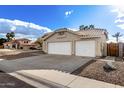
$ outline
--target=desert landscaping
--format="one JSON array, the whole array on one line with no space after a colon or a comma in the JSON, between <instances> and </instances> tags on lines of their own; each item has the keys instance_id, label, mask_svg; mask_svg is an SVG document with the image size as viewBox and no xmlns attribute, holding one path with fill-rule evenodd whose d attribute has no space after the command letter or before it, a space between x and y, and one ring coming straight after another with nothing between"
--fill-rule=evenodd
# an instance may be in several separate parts
<instances>
[{"instance_id":1,"label":"desert landscaping","mask_svg":"<svg viewBox=\"0 0 124 93\"><path fill-rule=\"evenodd\" d=\"M122 62L116 62L112 63L116 66L116 70L108 71L107 71L103 68L106 63L107 62L100 61L96 61L92 63L84 68L79 75L85 77L97 80L106 82L118 85L124 86L124 77L123 79L124 75L124 63Z\"/></svg>"}]
</instances>

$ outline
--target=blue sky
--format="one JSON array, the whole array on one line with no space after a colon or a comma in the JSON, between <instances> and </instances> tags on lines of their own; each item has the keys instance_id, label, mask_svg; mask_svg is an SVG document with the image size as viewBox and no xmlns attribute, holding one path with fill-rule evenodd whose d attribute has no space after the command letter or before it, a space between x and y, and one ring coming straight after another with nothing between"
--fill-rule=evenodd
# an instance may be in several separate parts
<instances>
[{"instance_id":1,"label":"blue sky","mask_svg":"<svg viewBox=\"0 0 124 93\"><path fill-rule=\"evenodd\" d=\"M122 32L120 33L124 34L124 12L122 7L116 6L100 6L82 5L78 6L74 5L67 5L69 6L63 5L64 6L56 5L44 5L36 6L38 5L32 6L12 6L14 5L8 6L2 6L1 4L0 9L0 37L4 37L7 32L9 32L14 31L16 34L16 38L26 37L27 38L35 40L35 39L39 37L45 33L49 32L62 27L65 27L76 30L78 29L80 25L88 25L93 24L96 26L94 27L102 28L106 28L109 33L110 39L114 39L110 36L117 32ZM123 38L119 39L122 40Z\"/></svg>"}]
</instances>

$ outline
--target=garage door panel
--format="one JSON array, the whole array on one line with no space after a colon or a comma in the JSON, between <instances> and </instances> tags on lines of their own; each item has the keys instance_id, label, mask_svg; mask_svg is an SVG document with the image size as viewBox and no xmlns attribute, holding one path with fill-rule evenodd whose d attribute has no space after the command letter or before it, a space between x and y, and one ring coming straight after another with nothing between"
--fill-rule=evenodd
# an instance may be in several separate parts
<instances>
[{"instance_id":1,"label":"garage door panel","mask_svg":"<svg viewBox=\"0 0 124 93\"><path fill-rule=\"evenodd\" d=\"M76 47L75 51L77 56L82 56L95 57L95 41L76 41Z\"/></svg>"},{"instance_id":2,"label":"garage door panel","mask_svg":"<svg viewBox=\"0 0 124 93\"><path fill-rule=\"evenodd\" d=\"M55 43L48 43L48 53L51 54L58 54L67 55L71 55L71 42L59 42Z\"/></svg>"}]
</instances>

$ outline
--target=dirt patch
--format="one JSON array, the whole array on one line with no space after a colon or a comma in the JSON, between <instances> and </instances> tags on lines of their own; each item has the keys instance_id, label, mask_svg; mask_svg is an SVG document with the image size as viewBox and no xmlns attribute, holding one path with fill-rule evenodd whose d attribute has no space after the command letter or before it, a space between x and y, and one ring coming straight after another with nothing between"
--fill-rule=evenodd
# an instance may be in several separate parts
<instances>
[{"instance_id":1,"label":"dirt patch","mask_svg":"<svg viewBox=\"0 0 124 93\"><path fill-rule=\"evenodd\" d=\"M114 63L117 69L117 70L112 71L108 72L105 71L103 67L105 64L105 62L97 61L89 65L85 68L84 68L80 74L79 75L81 76L90 78L106 82L119 85L124 86L124 63L120 62L116 62Z\"/></svg>"},{"instance_id":2,"label":"dirt patch","mask_svg":"<svg viewBox=\"0 0 124 93\"><path fill-rule=\"evenodd\" d=\"M40 51L36 52L26 52L28 53L24 52L26 53L21 53L13 55L8 55L0 56L0 59L12 60L26 57L36 56L42 54L42 52Z\"/></svg>"},{"instance_id":3,"label":"dirt patch","mask_svg":"<svg viewBox=\"0 0 124 93\"><path fill-rule=\"evenodd\" d=\"M4 73L0 73L0 88L34 88L34 86L32 86L14 77L8 74Z\"/></svg>"}]
</instances>

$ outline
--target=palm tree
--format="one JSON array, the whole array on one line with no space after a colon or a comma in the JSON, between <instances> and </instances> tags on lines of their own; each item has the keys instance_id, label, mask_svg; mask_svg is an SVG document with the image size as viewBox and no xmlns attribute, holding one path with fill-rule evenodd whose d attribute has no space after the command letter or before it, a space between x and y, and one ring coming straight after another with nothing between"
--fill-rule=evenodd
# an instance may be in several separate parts
<instances>
[{"instance_id":1,"label":"palm tree","mask_svg":"<svg viewBox=\"0 0 124 93\"><path fill-rule=\"evenodd\" d=\"M86 26L82 25L80 27L79 25L79 30L84 30L84 27Z\"/></svg>"},{"instance_id":2,"label":"palm tree","mask_svg":"<svg viewBox=\"0 0 124 93\"><path fill-rule=\"evenodd\" d=\"M90 26L89 24L89 29L94 29L95 27L95 26L91 24Z\"/></svg>"},{"instance_id":3,"label":"palm tree","mask_svg":"<svg viewBox=\"0 0 124 93\"><path fill-rule=\"evenodd\" d=\"M89 28L90 27L86 26L85 25L84 30L88 30Z\"/></svg>"},{"instance_id":4,"label":"palm tree","mask_svg":"<svg viewBox=\"0 0 124 93\"><path fill-rule=\"evenodd\" d=\"M113 35L111 36L115 37L117 42L118 42L119 38L120 37L124 36L119 32L118 32Z\"/></svg>"},{"instance_id":5,"label":"palm tree","mask_svg":"<svg viewBox=\"0 0 124 93\"><path fill-rule=\"evenodd\" d=\"M91 24L91 25L88 26L86 25L87 26L83 25L79 26L79 30L83 30L94 29L95 27L95 26Z\"/></svg>"}]
</instances>

